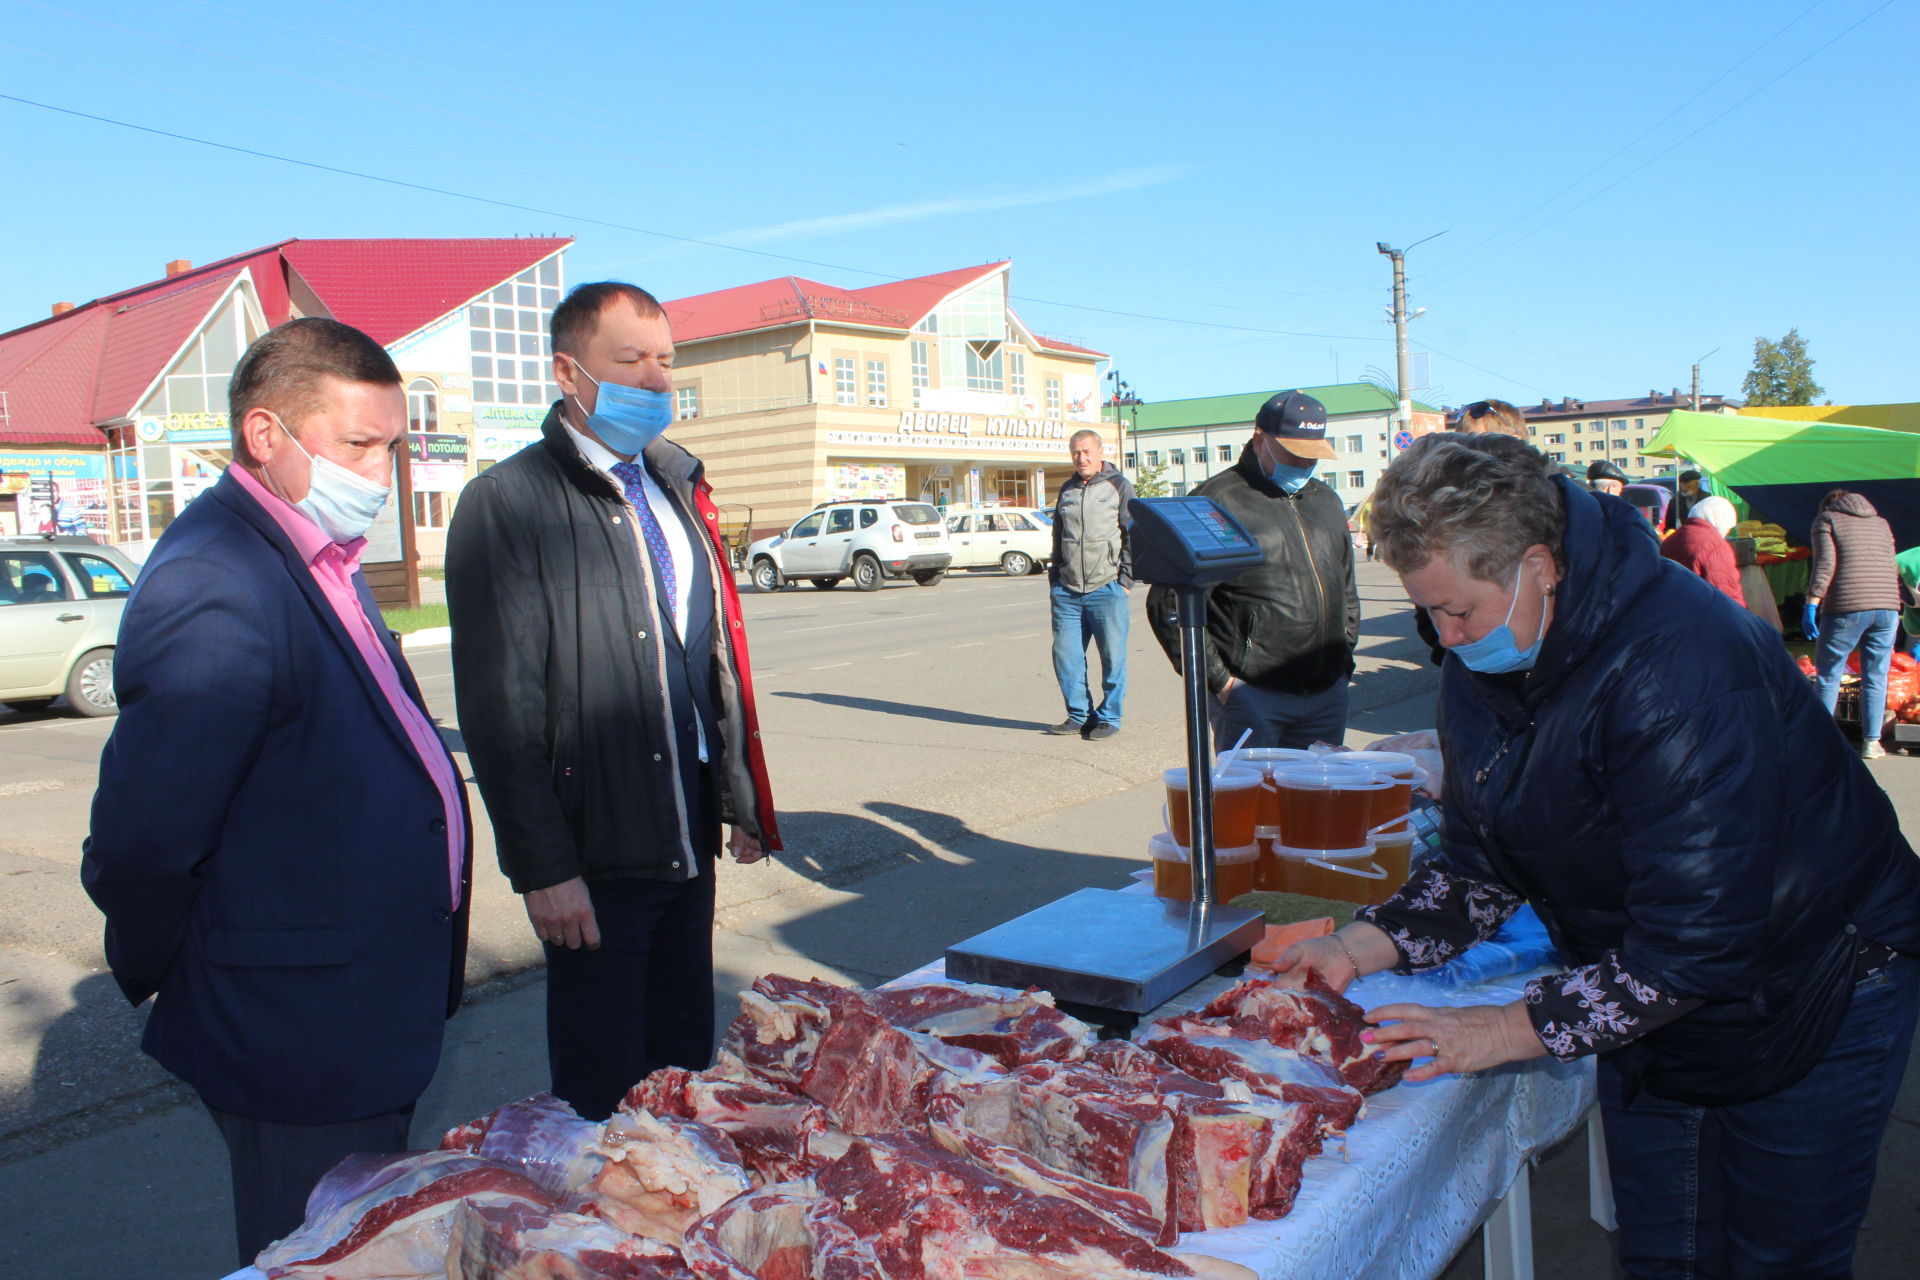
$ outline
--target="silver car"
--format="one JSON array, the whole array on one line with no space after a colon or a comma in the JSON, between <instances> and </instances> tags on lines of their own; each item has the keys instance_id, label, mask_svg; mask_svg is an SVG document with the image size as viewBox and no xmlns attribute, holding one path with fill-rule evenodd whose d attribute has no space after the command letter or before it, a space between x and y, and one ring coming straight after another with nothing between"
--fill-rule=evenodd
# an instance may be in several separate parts
<instances>
[{"instance_id":1,"label":"silver car","mask_svg":"<svg viewBox=\"0 0 1920 1280\"><path fill-rule=\"evenodd\" d=\"M39 709L63 695L72 709L86 716L112 715L118 711L113 684L113 660L120 620L138 568L119 550L78 536L0 537L0 702L16 710Z\"/></svg>"}]
</instances>

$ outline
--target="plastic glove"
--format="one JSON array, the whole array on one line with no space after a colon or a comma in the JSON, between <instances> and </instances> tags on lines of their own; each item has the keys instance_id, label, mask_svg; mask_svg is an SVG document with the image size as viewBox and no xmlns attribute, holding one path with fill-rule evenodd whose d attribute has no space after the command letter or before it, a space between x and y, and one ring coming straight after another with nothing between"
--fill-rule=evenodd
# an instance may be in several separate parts
<instances>
[{"instance_id":1,"label":"plastic glove","mask_svg":"<svg viewBox=\"0 0 1920 1280\"><path fill-rule=\"evenodd\" d=\"M1812 602L1804 605L1801 625L1803 634L1807 640L1819 640L1819 631L1817 620L1818 606Z\"/></svg>"}]
</instances>

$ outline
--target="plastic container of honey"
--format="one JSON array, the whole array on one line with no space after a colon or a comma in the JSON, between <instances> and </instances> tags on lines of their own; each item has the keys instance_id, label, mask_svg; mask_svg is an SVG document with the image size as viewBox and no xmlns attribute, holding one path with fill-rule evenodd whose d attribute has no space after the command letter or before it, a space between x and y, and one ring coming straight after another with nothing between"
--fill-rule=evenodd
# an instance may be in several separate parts
<instances>
[{"instance_id":1,"label":"plastic container of honey","mask_svg":"<svg viewBox=\"0 0 1920 1280\"><path fill-rule=\"evenodd\" d=\"M1149 840L1149 854L1153 871L1153 891L1158 897L1188 901L1192 898L1190 850L1174 840L1170 832L1160 832ZM1255 889L1255 872L1260 850L1256 844L1250 843L1245 846L1215 849L1214 903L1227 904L1233 898Z\"/></svg>"}]
</instances>

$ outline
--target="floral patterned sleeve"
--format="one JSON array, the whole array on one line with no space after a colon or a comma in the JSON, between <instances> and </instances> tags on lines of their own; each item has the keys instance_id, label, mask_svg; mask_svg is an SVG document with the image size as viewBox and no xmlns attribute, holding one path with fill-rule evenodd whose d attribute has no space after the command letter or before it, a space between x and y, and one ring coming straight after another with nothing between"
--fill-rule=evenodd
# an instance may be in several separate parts
<instances>
[{"instance_id":1,"label":"floral patterned sleeve","mask_svg":"<svg viewBox=\"0 0 1920 1280\"><path fill-rule=\"evenodd\" d=\"M1430 865L1419 869L1391 899L1384 903L1360 908L1353 917L1376 925L1392 938L1401 957L1395 971L1417 973L1441 966L1496 932L1522 904L1521 897L1501 884L1461 876Z\"/></svg>"},{"instance_id":2,"label":"floral patterned sleeve","mask_svg":"<svg viewBox=\"0 0 1920 1280\"><path fill-rule=\"evenodd\" d=\"M1700 1000L1671 997L1640 981L1622 967L1617 951L1608 951L1601 961L1565 972L1532 979L1525 988L1527 1012L1537 1034L1552 1056L1563 1061L1615 1048L1667 1024L1699 1005Z\"/></svg>"}]
</instances>

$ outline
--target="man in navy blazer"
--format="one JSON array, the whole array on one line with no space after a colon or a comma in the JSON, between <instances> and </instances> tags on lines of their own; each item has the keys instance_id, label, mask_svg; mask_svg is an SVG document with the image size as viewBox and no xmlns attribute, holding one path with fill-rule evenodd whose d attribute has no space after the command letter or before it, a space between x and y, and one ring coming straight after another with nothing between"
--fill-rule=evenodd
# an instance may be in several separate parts
<instances>
[{"instance_id":1,"label":"man in navy blazer","mask_svg":"<svg viewBox=\"0 0 1920 1280\"><path fill-rule=\"evenodd\" d=\"M198 1091L230 1147L240 1261L298 1226L313 1182L349 1153L406 1149L411 1110L437 1067L444 1025L462 995L470 862L465 788L357 568L364 533L383 504L408 423L400 375L387 353L363 333L329 319L297 319L257 341L238 365L229 385L235 464L166 529L140 576L121 624L115 676L120 715L105 749L81 875L106 920L106 954L117 982L135 1005L155 996L142 1047Z\"/></svg>"}]
</instances>

